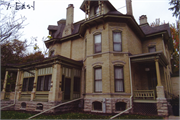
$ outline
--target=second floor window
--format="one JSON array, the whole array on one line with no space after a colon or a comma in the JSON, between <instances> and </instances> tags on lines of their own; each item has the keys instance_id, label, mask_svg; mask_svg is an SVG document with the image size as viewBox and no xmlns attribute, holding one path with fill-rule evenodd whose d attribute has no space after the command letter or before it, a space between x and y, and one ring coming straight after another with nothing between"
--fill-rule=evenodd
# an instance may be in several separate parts
<instances>
[{"instance_id":1,"label":"second floor window","mask_svg":"<svg viewBox=\"0 0 180 120\"><path fill-rule=\"evenodd\" d=\"M97 53L101 52L101 34L96 34L94 37L94 52Z\"/></svg>"},{"instance_id":2,"label":"second floor window","mask_svg":"<svg viewBox=\"0 0 180 120\"><path fill-rule=\"evenodd\" d=\"M122 43L121 36L121 32L113 32L113 45L114 51L118 51L121 52L122 50Z\"/></svg>"},{"instance_id":3,"label":"second floor window","mask_svg":"<svg viewBox=\"0 0 180 120\"><path fill-rule=\"evenodd\" d=\"M99 6L96 6L95 9L95 13L94 11L95 16L98 16L100 11Z\"/></svg>"}]
</instances>

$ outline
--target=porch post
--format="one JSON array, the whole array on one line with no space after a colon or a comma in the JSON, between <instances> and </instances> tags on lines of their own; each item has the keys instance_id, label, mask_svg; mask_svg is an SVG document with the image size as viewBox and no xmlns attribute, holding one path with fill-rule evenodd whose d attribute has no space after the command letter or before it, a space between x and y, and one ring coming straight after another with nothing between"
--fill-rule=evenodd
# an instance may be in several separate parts
<instances>
[{"instance_id":1,"label":"porch post","mask_svg":"<svg viewBox=\"0 0 180 120\"><path fill-rule=\"evenodd\" d=\"M62 73L61 69L62 71L60 61L55 61L55 64L53 66L52 81L52 88L50 92L49 98L48 98L50 102L60 102L62 99L62 91L60 91L59 86L60 88L59 84L61 80L62 82Z\"/></svg>"},{"instance_id":2,"label":"porch post","mask_svg":"<svg viewBox=\"0 0 180 120\"><path fill-rule=\"evenodd\" d=\"M33 91L31 93L31 100L32 102L35 97L36 89L37 84L38 70L39 69L35 68L35 73L33 87Z\"/></svg>"},{"instance_id":3,"label":"porch post","mask_svg":"<svg viewBox=\"0 0 180 120\"><path fill-rule=\"evenodd\" d=\"M8 71L6 71L5 76L4 82L3 85L3 89L1 93L1 100L4 99L5 95L6 84L7 82Z\"/></svg>"},{"instance_id":4,"label":"porch post","mask_svg":"<svg viewBox=\"0 0 180 120\"><path fill-rule=\"evenodd\" d=\"M19 71L19 79L18 84L19 88L18 86L17 97L17 99L20 99L21 95L22 82L23 78L23 71Z\"/></svg>"},{"instance_id":5,"label":"porch post","mask_svg":"<svg viewBox=\"0 0 180 120\"><path fill-rule=\"evenodd\" d=\"M157 79L157 84L158 82L157 86L162 86L161 81L160 75L159 64L158 59L155 60L156 71Z\"/></svg>"},{"instance_id":6,"label":"porch post","mask_svg":"<svg viewBox=\"0 0 180 120\"><path fill-rule=\"evenodd\" d=\"M168 106L166 105L168 105L167 101L165 97L164 90L164 88L161 83L160 72L159 68L159 64L158 59L155 59L156 73L157 77L157 81L158 83L156 87L157 97L156 101L157 99L157 111L158 115L163 116L168 116Z\"/></svg>"}]
</instances>

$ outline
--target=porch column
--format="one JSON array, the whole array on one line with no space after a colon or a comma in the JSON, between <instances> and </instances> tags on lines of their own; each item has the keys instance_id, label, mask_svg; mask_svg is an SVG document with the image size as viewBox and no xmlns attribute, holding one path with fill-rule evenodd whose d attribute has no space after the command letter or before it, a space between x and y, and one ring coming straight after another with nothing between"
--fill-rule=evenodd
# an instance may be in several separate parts
<instances>
[{"instance_id":1,"label":"porch column","mask_svg":"<svg viewBox=\"0 0 180 120\"><path fill-rule=\"evenodd\" d=\"M3 85L3 89L1 93L1 100L4 99L5 95L6 84L7 82L8 71L6 71L5 76L4 82Z\"/></svg>"},{"instance_id":2,"label":"porch column","mask_svg":"<svg viewBox=\"0 0 180 120\"><path fill-rule=\"evenodd\" d=\"M51 85L52 83L52 88L50 92L49 98L48 98L50 102L60 102L62 99L62 91L60 91L59 86L60 88L59 84L61 80L62 82L62 71L60 61L56 61L54 65L53 66L52 81Z\"/></svg>"},{"instance_id":3,"label":"porch column","mask_svg":"<svg viewBox=\"0 0 180 120\"><path fill-rule=\"evenodd\" d=\"M155 60L156 71L157 79L157 84L158 82L157 86L162 86L161 81L160 75L159 64L158 59Z\"/></svg>"},{"instance_id":4,"label":"porch column","mask_svg":"<svg viewBox=\"0 0 180 120\"><path fill-rule=\"evenodd\" d=\"M157 95L157 100L156 98L157 102L157 111L158 115L163 116L168 116L168 106L166 105L168 105L167 101L165 97L164 90L164 88L161 83L160 72L159 67L159 63L157 58L155 61L156 68L157 82L158 83L156 87Z\"/></svg>"},{"instance_id":5,"label":"porch column","mask_svg":"<svg viewBox=\"0 0 180 120\"><path fill-rule=\"evenodd\" d=\"M31 93L31 100L32 102L35 97L36 90L37 82L38 74L38 70L39 69L35 68L35 73L33 87L33 91Z\"/></svg>"},{"instance_id":6,"label":"porch column","mask_svg":"<svg viewBox=\"0 0 180 120\"><path fill-rule=\"evenodd\" d=\"M20 99L21 94L22 82L21 82L23 79L23 71L19 71L19 79L18 84L19 88L18 86L17 97L17 99Z\"/></svg>"}]
</instances>

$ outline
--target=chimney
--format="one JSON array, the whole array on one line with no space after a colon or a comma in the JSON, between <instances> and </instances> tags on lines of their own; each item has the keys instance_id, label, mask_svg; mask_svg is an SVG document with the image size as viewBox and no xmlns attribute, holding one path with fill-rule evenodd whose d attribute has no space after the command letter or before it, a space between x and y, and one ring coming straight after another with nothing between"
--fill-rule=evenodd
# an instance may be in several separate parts
<instances>
[{"instance_id":1,"label":"chimney","mask_svg":"<svg viewBox=\"0 0 180 120\"><path fill-rule=\"evenodd\" d=\"M127 15L133 15L132 8L132 1L130 0L126 0L126 3Z\"/></svg>"},{"instance_id":2,"label":"chimney","mask_svg":"<svg viewBox=\"0 0 180 120\"><path fill-rule=\"evenodd\" d=\"M139 17L139 19L140 25L145 24L147 23L147 19L146 15L143 15Z\"/></svg>"},{"instance_id":3,"label":"chimney","mask_svg":"<svg viewBox=\"0 0 180 120\"><path fill-rule=\"evenodd\" d=\"M73 28L74 14L74 8L73 4L69 4L67 8L66 19L66 24L65 28L63 32L63 37L69 35L71 35Z\"/></svg>"}]
</instances>

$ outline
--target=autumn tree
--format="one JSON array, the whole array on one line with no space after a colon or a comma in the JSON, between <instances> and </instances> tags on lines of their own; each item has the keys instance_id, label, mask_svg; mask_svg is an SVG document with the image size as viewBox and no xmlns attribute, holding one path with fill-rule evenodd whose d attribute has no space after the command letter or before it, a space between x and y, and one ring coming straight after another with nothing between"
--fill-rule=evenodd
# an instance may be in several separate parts
<instances>
[{"instance_id":1,"label":"autumn tree","mask_svg":"<svg viewBox=\"0 0 180 120\"><path fill-rule=\"evenodd\" d=\"M24 16L17 16L17 13L18 11L14 9L13 10L14 6L10 6L13 4L11 4L12 0L6 1L8 0L0 0L0 9L1 13L0 14L1 14L0 21L0 43L8 41L15 39L19 39L22 35L23 34L19 31L21 30L26 26L25 23L26 17ZM10 7L13 8L8 10L8 6L10 9Z\"/></svg>"}]
</instances>

